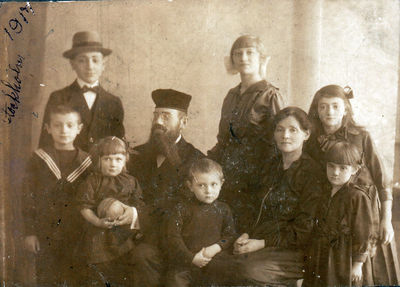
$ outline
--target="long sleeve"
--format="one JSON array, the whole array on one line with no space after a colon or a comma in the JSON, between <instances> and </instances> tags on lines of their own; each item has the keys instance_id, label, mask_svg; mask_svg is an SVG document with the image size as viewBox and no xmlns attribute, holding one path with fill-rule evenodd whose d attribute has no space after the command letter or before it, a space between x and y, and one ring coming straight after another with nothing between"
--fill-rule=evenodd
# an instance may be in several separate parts
<instances>
[{"instance_id":1,"label":"long sleeve","mask_svg":"<svg viewBox=\"0 0 400 287\"><path fill-rule=\"evenodd\" d=\"M257 98L255 103L251 109L249 115L249 120L251 125L248 132L250 137L250 135L258 137L262 136L266 136L268 139L272 139L272 130L273 120L276 113L284 107L284 102L282 97L279 92L279 90L271 86Z\"/></svg>"},{"instance_id":2,"label":"long sleeve","mask_svg":"<svg viewBox=\"0 0 400 287\"><path fill-rule=\"evenodd\" d=\"M231 247L236 237L236 233L235 230L233 217L230 208L226 205L223 222L222 238L221 239L218 243L221 247L222 249L226 249Z\"/></svg>"},{"instance_id":3,"label":"long sleeve","mask_svg":"<svg viewBox=\"0 0 400 287\"><path fill-rule=\"evenodd\" d=\"M377 237L376 229L374 228L373 219L373 212L370 199L368 196L361 191L353 194L356 195L351 198L351 218L352 240L352 254L353 262L365 262L371 247L374 243Z\"/></svg>"},{"instance_id":4,"label":"long sleeve","mask_svg":"<svg viewBox=\"0 0 400 287\"><path fill-rule=\"evenodd\" d=\"M220 162L220 158L226 144L228 144L228 134L226 130L228 128L229 130L229 120L230 114L234 107L234 95L235 97L234 89L231 89L228 93L223 102L218 130L217 139L217 143L212 149L207 152L207 156L215 161Z\"/></svg>"},{"instance_id":5,"label":"long sleeve","mask_svg":"<svg viewBox=\"0 0 400 287\"><path fill-rule=\"evenodd\" d=\"M36 203L37 199L37 193L38 187L37 187L34 174L37 167L34 162L33 158L31 158L27 166L24 179L22 189L23 187L22 208L22 212L24 224L24 232L25 236L33 235L37 233L37 229L35 224L37 217Z\"/></svg>"},{"instance_id":6,"label":"long sleeve","mask_svg":"<svg viewBox=\"0 0 400 287\"><path fill-rule=\"evenodd\" d=\"M195 255L187 247L183 239L182 234L182 230L185 220L188 216L186 211L184 205L178 205L175 209L172 216L168 218L167 227L167 239L168 249L170 253L169 258L173 260L173 263L178 263L181 265L190 265Z\"/></svg>"},{"instance_id":7,"label":"long sleeve","mask_svg":"<svg viewBox=\"0 0 400 287\"><path fill-rule=\"evenodd\" d=\"M98 182L97 181L96 177L92 174L81 184L78 187L77 196L78 210L87 209L85 208L94 210L97 208L95 195Z\"/></svg>"},{"instance_id":8,"label":"long sleeve","mask_svg":"<svg viewBox=\"0 0 400 287\"><path fill-rule=\"evenodd\" d=\"M151 227L150 213L149 215L150 211L146 206L143 200L143 195L142 190L139 183L137 179L133 177L131 177L132 184L130 185L133 187L130 195L129 204L130 206L135 207L138 214L138 220L140 227L141 230L147 230L145 231L151 230L152 226Z\"/></svg>"},{"instance_id":9,"label":"long sleeve","mask_svg":"<svg viewBox=\"0 0 400 287\"><path fill-rule=\"evenodd\" d=\"M110 118L113 123L113 131L115 135L116 136L120 138L124 138L125 134L125 131L123 123L124 117L124 111L121 100L119 98L115 97L116 101L116 111L114 117Z\"/></svg>"},{"instance_id":10,"label":"long sleeve","mask_svg":"<svg viewBox=\"0 0 400 287\"><path fill-rule=\"evenodd\" d=\"M371 174L373 180L378 190L379 196L381 202L388 200L393 200L392 192L389 186L387 177L383 163L368 132L363 141L363 147L364 157L365 163L369 170Z\"/></svg>"}]
</instances>

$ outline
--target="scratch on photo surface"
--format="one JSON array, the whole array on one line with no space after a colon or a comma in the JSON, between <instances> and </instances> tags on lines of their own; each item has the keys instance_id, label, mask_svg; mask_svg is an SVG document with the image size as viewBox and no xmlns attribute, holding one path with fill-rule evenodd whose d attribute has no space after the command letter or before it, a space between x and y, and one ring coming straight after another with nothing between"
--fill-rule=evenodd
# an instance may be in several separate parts
<instances>
[{"instance_id":1,"label":"scratch on photo surface","mask_svg":"<svg viewBox=\"0 0 400 287\"><path fill-rule=\"evenodd\" d=\"M53 30L55 29L51 29L47 34L45 37L46 38L55 31Z\"/></svg>"},{"instance_id":2,"label":"scratch on photo surface","mask_svg":"<svg viewBox=\"0 0 400 287\"><path fill-rule=\"evenodd\" d=\"M108 283L104 276L101 272L97 270L96 266L93 264L89 264L89 267L93 269L96 273L98 273L102 280L105 284L106 287L111 287L111 285L109 281Z\"/></svg>"}]
</instances>

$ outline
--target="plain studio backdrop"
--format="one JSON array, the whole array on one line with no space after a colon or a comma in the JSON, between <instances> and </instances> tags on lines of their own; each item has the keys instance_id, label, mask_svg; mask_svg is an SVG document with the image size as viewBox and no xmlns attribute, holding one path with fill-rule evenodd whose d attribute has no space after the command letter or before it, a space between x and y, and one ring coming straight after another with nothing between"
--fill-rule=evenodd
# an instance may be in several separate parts
<instances>
[{"instance_id":1,"label":"plain studio backdrop","mask_svg":"<svg viewBox=\"0 0 400 287\"><path fill-rule=\"evenodd\" d=\"M395 151L399 77L399 2L395 0L295 0L246 1L218 0L170 0L142 1L127 1L71 2L65 3L30 3L36 14L25 15L29 23L23 23L23 31L11 41L4 31L10 20L19 16L19 8L27 3L3 3L0 9L1 38L0 55L0 77L7 80L7 65L16 61L18 54L25 58L21 74L23 86L20 96L21 103L10 126L1 122L1 161L5 167L1 174L2 191L0 207L2 271L0 278L13 278L12 266L18 266L18 241L20 221L18 190L26 159L37 146L44 108L50 93L71 84L76 77L68 61L61 54L71 47L73 34L79 31L90 30L98 31L102 38L104 46L113 50L107 61L106 68L100 81L104 88L121 98L125 111L126 138L132 146L145 142L149 135L154 104L151 99L151 91L160 88L170 88L191 94L193 98L189 110L189 122L183 136L204 152L215 145L222 102L228 90L240 83L239 75L227 75L224 66L224 57L228 56L233 41L240 35L251 34L261 37L270 58L266 79L279 88L288 105L296 105L308 111L314 93L323 86L329 84L349 85L353 88L355 97L352 101L357 121L368 128L383 158L390 176L395 174L395 180L399 179Z\"/></svg>"}]
</instances>

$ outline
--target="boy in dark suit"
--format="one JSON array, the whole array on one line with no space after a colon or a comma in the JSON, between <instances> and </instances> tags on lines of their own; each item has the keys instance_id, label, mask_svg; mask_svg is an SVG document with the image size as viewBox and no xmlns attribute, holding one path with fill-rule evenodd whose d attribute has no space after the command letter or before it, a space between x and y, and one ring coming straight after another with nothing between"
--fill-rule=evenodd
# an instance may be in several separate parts
<instances>
[{"instance_id":1,"label":"boy in dark suit","mask_svg":"<svg viewBox=\"0 0 400 287\"><path fill-rule=\"evenodd\" d=\"M99 84L99 79L105 67L106 57L111 53L111 49L103 48L99 35L95 32L84 31L76 33L73 38L73 45L71 49L63 53L64 57L70 60L70 63L77 75L77 79L70 85L60 90L53 92L50 96L44 114L44 123L48 121L49 111L53 106L62 105L69 105L81 114L83 128L73 144L85 151L89 151L90 147L98 140L107 136L116 136L120 138L124 137L125 133L123 124L124 112L120 99L104 90ZM43 147L51 143L51 139L45 129L43 124L39 143L39 147Z\"/></svg>"}]
</instances>

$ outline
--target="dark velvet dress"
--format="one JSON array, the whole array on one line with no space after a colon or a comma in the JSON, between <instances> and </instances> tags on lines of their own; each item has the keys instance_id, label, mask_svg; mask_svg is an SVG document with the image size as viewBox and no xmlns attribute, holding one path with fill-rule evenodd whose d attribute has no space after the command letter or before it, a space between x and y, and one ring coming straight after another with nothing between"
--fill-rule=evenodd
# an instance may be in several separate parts
<instances>
[{"instance_id":1,"label":"dark velvet dress","mask_svg":"<svg viewBox=\"0 0 400 287\"><path fill-rule=\"evenodd\" d=\"M241 218L237 218L239 214L256 212L254 208L250 203L252 195L250 191L251 185L259 180L259 172L264 164L265 160L271 157L274 153L272 124L274 116L279 110L283 108L283 100L278 89L268 82L263 80L252 85L242 94L240 94L240 84L229 91L223 103L217 138L217 144L208 152L208 156L222 165L224 170L225 180L221 196L221 200L226 201L232 208L234 214L236 226L240 232L250 223Z\"/></svg>"},{"instance_id":2,"label":"dark velvet dress","mask_svg":"<svg viewBox=\"0 0 400 287\"><path fill-rule=\"evenodd\" d=\"M371 256L374 255L377 240L379 236L377 226L374 222L374 216L378 211L373 209L377 207L372 201L375 190L349 183L345 185L331 197L329 187L327 187L325 195L318 204L319 208L316 221L312 247L309 253L308 260L307 269L305 277L304 286L350 286L354 285L361 286L369 286L374 285L372 274ZM362 281L358 282L351 282L351 276L352 264L355 262L363 262L363 274Z\"/></svg>"},{"instance_id":3,"label":"dark velvet dress","mask_svg":"<svg viewBox=\"0 0 400 287\"><path fill-rule=\"evenodd\" d=\"M77 198L80 210L87 208L96 212L97 207L102 200L106 198L114 198L127 205L137 208L140 223L143 216L144 204L141 198L142 194L138 181L133 177L123 172L115 177L106 176L96 173L90 175L84 183L79 186ZM134 248L134 242L138 233L134 230L130 230L129 226L118 226L111 229L100 228L88 223L88 228L85 236L83 250L87 258L87 263L99 263L111 261L121 256Z\"/></svg>"},{"instance_id":4,"label":"dark velvet dress","mask_svg":"<svg viewBox=\"0 0 400 287\"><path fill-rule=\"evenodd\" d=\"M354 180L356 184L367 187L371 190L372 186L375 190L372 201L380 209L380 202L393 199L391 190L388 179L386 175L382 161L368 131L362 128L346 125L341 128L332 135L328 135L315 133L308 141L306 147L307 152L318 162L321 164L321 169L326 171L326 164L325 155L327 150L336 143L340 141L347 141L355 145L362 153L362 158L363 164L361 169ZM400 285L400 270L396 247L395 237L389 245L383 245L378 243L376 253L372 260L372 272L375 285ZM380 211L375 216L374 222L379 225L380 217Z\"/></svg>"}]
</instances>

